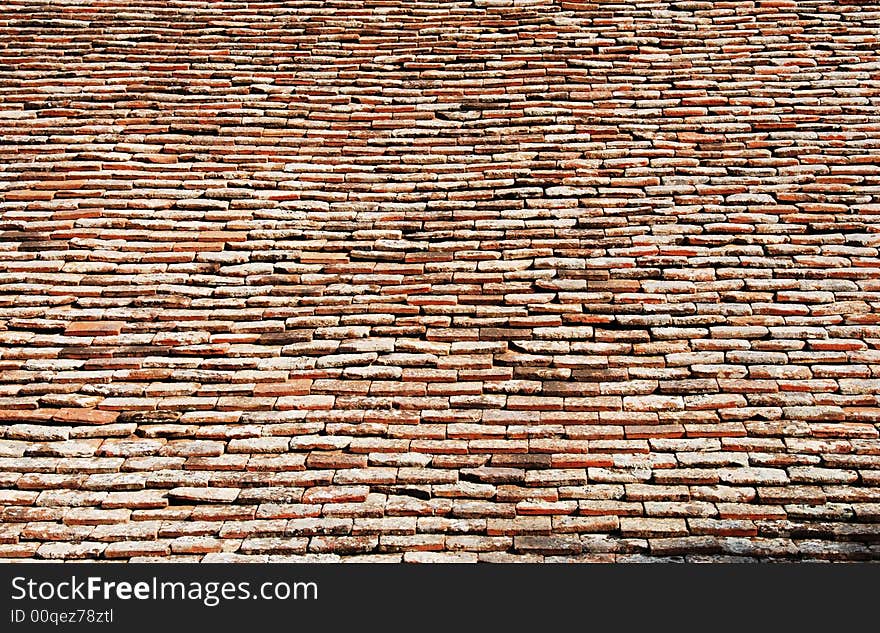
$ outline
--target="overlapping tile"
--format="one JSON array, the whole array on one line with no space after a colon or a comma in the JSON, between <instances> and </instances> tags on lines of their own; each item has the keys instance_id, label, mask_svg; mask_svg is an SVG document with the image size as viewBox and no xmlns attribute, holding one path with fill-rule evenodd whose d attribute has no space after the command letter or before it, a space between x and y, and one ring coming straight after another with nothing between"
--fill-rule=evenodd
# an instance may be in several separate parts
<instances>
[{"instance_id":1,"label":"overlapping tile","mask_svg":"<svg viewBox=\"0 0 880 633\"><path fill-rule=\"evenodd\" d=\"M546 0L269 2L59 1L9 0L0 11L0 558L11 560L406 561L872 560L880 558L880 197L880 5L863 2L559 2Z\"/></svg>"}]
</instances>

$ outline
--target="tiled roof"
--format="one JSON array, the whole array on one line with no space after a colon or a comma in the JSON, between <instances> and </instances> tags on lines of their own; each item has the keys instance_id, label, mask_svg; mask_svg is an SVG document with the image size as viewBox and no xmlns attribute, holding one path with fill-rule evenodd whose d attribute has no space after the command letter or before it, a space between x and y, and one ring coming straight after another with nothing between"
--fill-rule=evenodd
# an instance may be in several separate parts
<instances>
[{"instance_id":1,"label":"tiled roof","mask_svg":"<svg viewBox=\"0 0 880 633\"><path fill-rule=\"evenodd\" d=\"M215 561L359 560L428 561L880 559L880 4L864 2L561 2L545 0L412 0L268 2L5 0L0 18L0 558Z\"/></svg>"}]
</instances>

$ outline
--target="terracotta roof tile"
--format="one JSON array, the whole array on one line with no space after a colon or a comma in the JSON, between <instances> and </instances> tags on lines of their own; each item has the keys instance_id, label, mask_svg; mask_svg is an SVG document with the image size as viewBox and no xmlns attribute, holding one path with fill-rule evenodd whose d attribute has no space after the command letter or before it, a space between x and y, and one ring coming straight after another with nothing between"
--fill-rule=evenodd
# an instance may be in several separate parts
<instances>
[{"instance_id":1,"label":"terracotta roof tile","mask_svg":"<svg viewBox=\"0 0 880 633\"><path fill-rule=\"evenodd\" d=\"M878 6L868 3L744 3L738 10L713 2L595 4L526 0L334 2L332 11L298 0L265 10L256 3L134 0L89 9L17 0L0 8L0 414L0 559L245 562L360 561L394 562L859 560L880 558L880 315Z\"/></svg>"}]
</instances>

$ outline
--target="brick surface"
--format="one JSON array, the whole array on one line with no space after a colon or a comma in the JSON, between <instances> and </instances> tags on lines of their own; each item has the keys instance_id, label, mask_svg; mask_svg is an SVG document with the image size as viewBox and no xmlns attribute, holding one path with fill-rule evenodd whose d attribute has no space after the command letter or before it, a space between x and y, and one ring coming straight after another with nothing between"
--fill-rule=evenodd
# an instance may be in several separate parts
<instances>
[{"instance_id":1,"label":"brick surface","mask_svg":"<svg viewBox=\"0 0 880 633\"><path fill-rule=\"evenodd\" d=\"M880 524L880 5L871 2L723 3L408 0L262 3L140 0L97 3L9 0L0 13L0 559L245 562L393 562L877 560Z\"/></svg>"}]
</instances>

